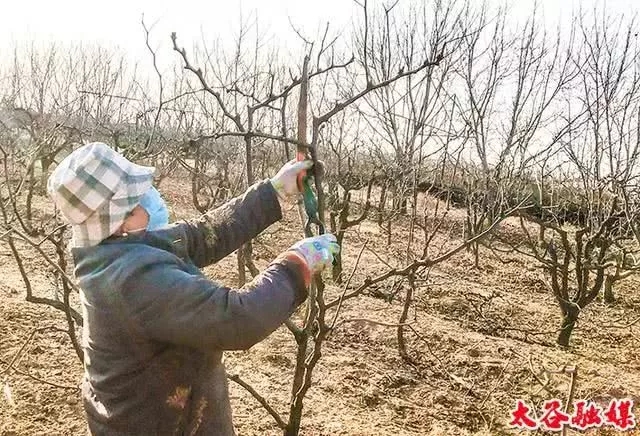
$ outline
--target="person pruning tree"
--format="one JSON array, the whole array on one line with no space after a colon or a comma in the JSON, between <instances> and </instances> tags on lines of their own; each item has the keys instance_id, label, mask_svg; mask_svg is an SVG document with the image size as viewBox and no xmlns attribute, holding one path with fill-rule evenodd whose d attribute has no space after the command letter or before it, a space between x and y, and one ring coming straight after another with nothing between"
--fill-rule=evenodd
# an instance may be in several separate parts
<instances>
[{"instance_id":1,"label":"person pruning tree","mask_svg":"<svg viewBox=\"0 0 640 436\"><path fill-rule=\"evenodd\" d=\"M48 179L48 192L72 230L71 244L83 313L84 376L82 386L83 404L90 434L115 436L152 435L234 435L225 369L222 360L222 351L247 349L265 338L283 323L305 299L312 276L331 264L339 249L335 236L328 234L302 239L281 254L259 275L242 289L232 289L207 279L199 269L218 261L239 248L282 217L280 201L298 195L297 176L312 166L311 161L287 162L273 178L256 183L240 196L198 218L169 224L167 208L160 194L152 185L155 169L131 162L103 143L91 143L78 148L59 164Z\"/></svg>"}]
</instances>

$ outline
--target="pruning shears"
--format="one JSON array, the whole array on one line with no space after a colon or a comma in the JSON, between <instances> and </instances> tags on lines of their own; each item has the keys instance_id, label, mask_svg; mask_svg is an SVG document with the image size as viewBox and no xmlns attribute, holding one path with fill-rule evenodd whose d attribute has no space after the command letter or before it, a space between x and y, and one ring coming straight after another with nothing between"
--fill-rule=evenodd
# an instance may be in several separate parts
<instances>
[{"instance_id":1,"label":"pruning shears","mask_svg":"<svg viewBox=\"0 0 640 436\"><path fill-rule=\"evenodd\" d=\"M307 237L314 235L311 227L312 223L316 225L318 229L318 234L320 235L325 233L325 226L319 218L318 209L318 201L312 189L311 184L313 175L309 174L307 170L303 170L298 174L297 181L297 185L300 192L302 193L305 212L307 216L307 220L305 224L305 233ZM297 153L297 161L303 161L307 159L307 155L304 151L299 149ZM315 170L312 166L312 171Z\"/></svg>"}]
</instances>

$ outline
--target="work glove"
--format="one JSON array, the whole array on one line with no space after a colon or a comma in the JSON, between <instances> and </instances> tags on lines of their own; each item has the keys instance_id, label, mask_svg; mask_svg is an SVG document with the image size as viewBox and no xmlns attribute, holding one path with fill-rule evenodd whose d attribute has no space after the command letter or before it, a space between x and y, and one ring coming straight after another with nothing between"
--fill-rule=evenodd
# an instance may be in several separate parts
<instances>
[{"instance_id":1,"label":"work glove","mask_svg":"<svg viewBox=\"0 0 640 436\"><path fill-rule=\"evenodd\" d=\"M293 160L286 163L270 181L276 192L281 200L285 200L296 195L299 191L297 184L297 177L300 172L309 169L313 166L313 162L310 160L299 161Z\"/></svg>"},{"instance_id":2,"label":"work glove","mask_svg":"<svg viewBox=\"0 0 640 436\"><path fill-rule=\"evenodd\" d=\"M340 249L336 237L332 234L324 234L318 236L310 237L299 241L292 246L290 250L300 255L306 262L309 269L312 274L316 274L321 272L332 264L335 255L339 253Z\"/></svg>"},{"instance_id":3,"label":"work glove","mask_svg":"<svg viewBox=\"0 0 640 436\"><path fill-rule=\"evenodd\" d=\"M314 166L313 161L307 159L303 161L292 160L286 163L270 181L281 200L296 196L299 191L300 193L300 188L297 184L298 175L302 172L310 169ZM315 163L314 173L321 177L324 176L324 162L319 160Z\"/></svg>"}]
</instances>

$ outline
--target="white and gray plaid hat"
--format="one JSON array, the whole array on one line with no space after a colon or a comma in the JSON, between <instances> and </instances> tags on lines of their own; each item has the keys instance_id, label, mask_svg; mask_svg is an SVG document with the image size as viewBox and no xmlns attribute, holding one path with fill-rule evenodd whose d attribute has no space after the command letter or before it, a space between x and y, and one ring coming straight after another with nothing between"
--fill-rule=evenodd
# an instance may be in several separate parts
<instances>
[{"instance_id":1,"label":"white and gray plaid hat","mask_svg":"<svg viewBox=\"0 0 640 436\"><path fill-rule=\"evenodd\" d=\"M134 164L103 143L95 142L83 146L75 150L59 164L48 179L47 191L66 220L72 225L72 247L88 247L96 245L116 232L127 216L139 202L140 198L152 185L155 168Z\"/></svg>"}]
</instances>

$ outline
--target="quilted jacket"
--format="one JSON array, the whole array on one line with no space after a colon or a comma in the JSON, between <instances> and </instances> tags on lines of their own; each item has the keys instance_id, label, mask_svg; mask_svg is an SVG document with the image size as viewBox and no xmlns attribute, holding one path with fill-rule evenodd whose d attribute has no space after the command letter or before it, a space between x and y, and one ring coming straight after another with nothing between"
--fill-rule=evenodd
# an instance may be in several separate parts
<instances>
[{"instance_id":1,"label":"quilted jacket","mask_svg":"<svg viewBox=\"0 0 640 436\"><path fill-rule=\"evenodd\" d=\"M223 351L249 348L269 335L288 318L307 295L302 266L289 258L279 257L244 289L231 289L208 279L199 269L228 255L282 217L277 195L270 183L265 181L252 186L244 195L196 219L177 223L158 231L134 233L121 237L112 237L93 247L73 249L76 276L79 280L84 320L83 335L84 358L83 401L90 433L94 435L125 436L144 435L234 435L225 369L221 360Z\"/></svg>"}]
</instances>

